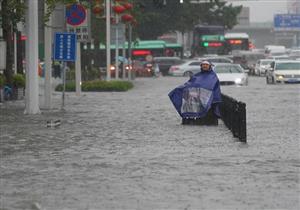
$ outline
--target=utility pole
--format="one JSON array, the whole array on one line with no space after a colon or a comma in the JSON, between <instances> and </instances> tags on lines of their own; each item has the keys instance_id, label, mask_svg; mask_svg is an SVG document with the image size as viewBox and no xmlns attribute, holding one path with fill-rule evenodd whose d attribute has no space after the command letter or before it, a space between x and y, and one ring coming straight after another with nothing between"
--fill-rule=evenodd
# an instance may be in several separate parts
<instances>
[{"instance_id":1,"label":"utility pole","mask_svg":"<svg viewBox=\"0 0 300 210\"><path fill-rule=\"evenodd\" d=\"M39 103L39 92L38 87L39 89L38 78L38 21L38 0L27 0L26 4L27 8L26 17L26 33L27 37L26 46L26 80L25 109L24 114L40 114Z\"/></svg>"},{"instance_id":2,"label":"utility pole","mask_svg":"<svg viewBox=\"0 0 300 210\"><path fill-rule=\"evenodd\" d=\"M44 105L46 109L51 109L52 107L52 52L52 39L53 41L52 34L52 14L51 16L50 14L49 19L44 28L44 35L45 55L45 59L44 63L45 67L45 79L44 98ZM44 13L46 14L48 6L47 5L45 1L44 8Z\"/></svg>"},{"instance_id":3,"label":"utility pole","mask_svg":"<svg viewBox=\"0 0 300 210\"><path fill-rule=\"evenodd\" d=\"M109 81L111 80L110 69L111 61L111 57L110 34L110 0L106 0L106 71L107 75L106 80Z\"/></svg>"}]
</instances>

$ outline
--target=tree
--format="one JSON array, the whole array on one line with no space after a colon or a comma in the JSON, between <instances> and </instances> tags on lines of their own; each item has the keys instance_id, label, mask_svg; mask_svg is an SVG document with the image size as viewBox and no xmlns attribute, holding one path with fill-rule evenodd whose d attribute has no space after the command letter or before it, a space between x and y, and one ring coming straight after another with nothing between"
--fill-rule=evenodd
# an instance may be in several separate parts
<instances>
[{"instance_id":1,"label":"tree","mask_svg":"<svg viewBox=\"0 0 300 210\"><path fill-rule=\"evenodd\" d=\"M192 0L185 0L181 5L178 0L168 0L166 5L162 4L163 0L155 0L152 2L148 0L135 0L137 5L143 5L143 11L139 12L137 17L139 24L138 29L138 33L141 39L154 39L163 34L172 31L180 31L182 34L192 30L195 25L200 24L208 24L221 25L229 29L237 24L236 16L240 13L242 6L235 7L219 0L212 0L208 3L195 4L190 1Z\"/></svg>"},{"instance_id":2,"label":"tree","mask_svg":"<svg viewBox=\"0 0 300 210\"><path fill-rule=\"evenodd\" d=\"M6 69L4 70L4 74L6 78L6 82L9 84L13 83L12 82L13 68L13 36L13 32L17 30L16 29L17 23L23 20L24 16L25 5L20 1L22 0L2 0L1 3L1 9L2 7L0 14L2 17L3 38L6 42L7 47L6 62Z\"/></svg>"}]
</instances>

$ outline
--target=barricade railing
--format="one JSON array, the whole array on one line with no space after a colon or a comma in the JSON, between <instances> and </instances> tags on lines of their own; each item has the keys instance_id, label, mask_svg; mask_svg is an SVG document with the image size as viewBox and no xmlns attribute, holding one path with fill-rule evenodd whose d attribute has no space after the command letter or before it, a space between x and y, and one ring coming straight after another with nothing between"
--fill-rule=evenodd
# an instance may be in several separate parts
<instances>
[{"instance_id":1,"label":"barricade railing","mask_svg":"<svg viewBox=\"0 0 300 210\"><path fill-rule=\"evenodd\" d=\"M247 142L247 138L246 117L246 104L242 102L236 100L226 95L222 94L222 99L223 101L220 107L221 115L221 117L224 123L228 129L232 132L233 136L237 138L242 142Z\"/></svg>"}]
</instances>

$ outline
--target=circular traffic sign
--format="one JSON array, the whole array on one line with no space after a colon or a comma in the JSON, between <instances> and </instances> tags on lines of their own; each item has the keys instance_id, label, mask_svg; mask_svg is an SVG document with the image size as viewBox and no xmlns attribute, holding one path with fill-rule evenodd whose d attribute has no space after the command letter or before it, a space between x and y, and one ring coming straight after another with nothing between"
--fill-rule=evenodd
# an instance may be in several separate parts
<instances>
[{"instance_id":1,"label":"circular traffic sign","mask_svg":"<svg viewBox=\"0 0 300 210\"><path fill-rule=\"evenodd\" d=\"M66 9L66 20L68 24L73 26L77 26L81 24L85 21L86 17L86 12L85 8L81 5L77 4L75 4L68 6Z\"/></svg>"}]
</instances>

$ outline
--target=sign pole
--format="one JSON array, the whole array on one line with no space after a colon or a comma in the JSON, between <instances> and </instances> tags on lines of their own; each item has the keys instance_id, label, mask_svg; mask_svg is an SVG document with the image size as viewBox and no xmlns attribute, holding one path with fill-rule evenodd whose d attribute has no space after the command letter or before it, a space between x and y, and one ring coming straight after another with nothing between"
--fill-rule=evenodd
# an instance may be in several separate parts
<instances>
[{"instance_id":1,"label":"sign pole","mask_svg":"<svg viewBox=\"0 0 300 210\"><path fill-rule=\"evenodd\" d=\"M64 110L65 102L65 96L66 82L66 62L63 62L63 84L62 99L62 105L61 109Z\"/></svg>"},{"instance_id":2,"label":"sign pole","mask_svg":"<svg viewBox=\"0 0 300 210\"><path fill-rule=\"evenodd\" d=\"M80 96L81 92L81 51L80 42L77 41L76 46L76 54L75 71L76 88L76 96Z\"/></svg>"},{"instance_id":3,"label":"sign pole","mask_svg":"<svg viewBox=\"0 0 300 210\"><path fill-rule=\"evenodd\" d=\"M62 109L64 109L65 99L65 95L66 75L66 67L67 69L66 61L71 61L75 62L76 60L76 44L77 42L75 33L57 33L55 34L54 47L54 60L59 61L63 61L63 67L62 71L63 75L63 81L62 100Z\"/></svg>"}]
</instances>

